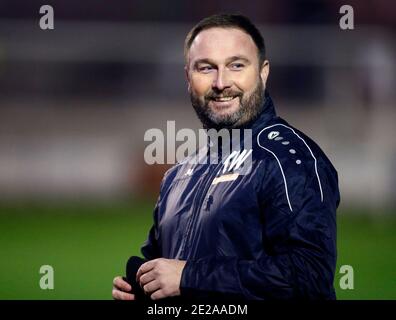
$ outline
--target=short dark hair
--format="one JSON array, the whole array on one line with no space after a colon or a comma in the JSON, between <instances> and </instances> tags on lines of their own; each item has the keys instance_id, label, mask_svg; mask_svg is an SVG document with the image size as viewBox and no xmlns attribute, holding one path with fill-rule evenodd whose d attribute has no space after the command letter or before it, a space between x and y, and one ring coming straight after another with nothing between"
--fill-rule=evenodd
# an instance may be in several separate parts
<instances>
[{"instance_id":1,"label":"short dark hair","mask_svg":"<svg viewBox=\"0 0 396 320\"><path fill-rule=\"evenodd\" d=\"M247 17L240 14L217 14L205 18L193 27L187 35L185 40L184 47L184 56L187 63L188 52L190 48L192 43L196 37L201 31L216 27L225 28L236 28L241 30L250 35L254 42L257 47L258 51L259 65L261 66L266 58L265 45L263 37L258 29Z\"/></svg>"}]
</instances>

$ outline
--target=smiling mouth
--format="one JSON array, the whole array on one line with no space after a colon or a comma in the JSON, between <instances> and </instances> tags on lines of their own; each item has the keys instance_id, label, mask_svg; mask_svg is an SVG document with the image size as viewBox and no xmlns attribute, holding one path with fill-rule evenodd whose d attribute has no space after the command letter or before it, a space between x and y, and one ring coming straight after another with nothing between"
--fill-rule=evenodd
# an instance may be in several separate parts
<instances>
[{"instance_id":1,"label":"smiling mouth","mask_svg":"<svg viewBox=\"0 0 396 320\"><path fill-rule=\"evenodd\" d=\"M213 101L220 102L227 102L232 100L236 98L238 96L231 96L227 97L218 97L210 99Z\"/></svg>"}]
</instances>

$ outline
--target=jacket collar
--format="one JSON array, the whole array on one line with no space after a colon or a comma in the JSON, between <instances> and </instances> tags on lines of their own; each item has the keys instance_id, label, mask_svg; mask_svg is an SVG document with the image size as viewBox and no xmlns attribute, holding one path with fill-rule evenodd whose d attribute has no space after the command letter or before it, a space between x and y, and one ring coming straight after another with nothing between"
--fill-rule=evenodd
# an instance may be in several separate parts
<instances>
[{"instance_id":1,"label":"jacket collar","mask_svg":"<svg viewBox=\"0 0 396 320\"><path fill-rule=\"evenodd\" d=\"M275 109L274 103L267 90L265 92L265 97L262 110L256 119L255 119L245 126L245 128L249 128L253 130L253 134L264 127L268 125L277 115Z\"/></svg>"}]
</instances>

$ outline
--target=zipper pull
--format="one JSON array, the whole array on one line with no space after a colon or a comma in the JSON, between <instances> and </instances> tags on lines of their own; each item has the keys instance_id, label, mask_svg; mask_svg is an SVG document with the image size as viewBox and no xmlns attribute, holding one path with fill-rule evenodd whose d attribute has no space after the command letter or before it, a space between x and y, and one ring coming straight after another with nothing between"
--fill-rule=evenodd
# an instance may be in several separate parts
<instances>
[{"instance_id":1,"label":"zipper pull","mask_svg":"<svg viewBox=\"0 0 396 320\"><path fill-rule=\"evenodd\" d=\"M209 195L205 198L204 203L204 209L205 211L209 211L210 209L210 207L213 202L213 196L211 195Z\"/></svg>"}]
</instances>

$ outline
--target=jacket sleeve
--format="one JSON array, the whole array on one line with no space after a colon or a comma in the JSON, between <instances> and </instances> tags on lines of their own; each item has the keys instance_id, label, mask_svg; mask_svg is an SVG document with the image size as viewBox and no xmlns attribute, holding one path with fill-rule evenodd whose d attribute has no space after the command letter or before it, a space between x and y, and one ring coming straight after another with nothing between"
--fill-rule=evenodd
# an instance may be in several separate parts
<instances>
[{"instance_id":1,"label":"jacket sleeve","mask_svg":"<svg viewBox=\"0 0 396 320\"><path fill-rule=\"evenodd\" d=\"M161 205L162 199L162 194L163 194L166 182L167 172L164 176L161 183L159 195L153 212L153 223L150 229L147 237L145 241L141 247L141 252L144 257L148 260L159 258L162 256L158 229L159 213L159 209Z\"/></svg>"},{"instance_id":2,"label":"jacket sleeve","mask_svg":"<svg viewBox=\"0 0 396 320\"><path fill-rule=\"evenodd\" d=\"M211 256L195 260L188 260L182 273L181 286L181 292L182 296L195 298L227 295L245 299L335 299L333 284L334 272L336 260L336 226L335 215L339 200L338 184L336 171L326 163L322 162L318 167L323 196L323 200L318 186L318 176L304 169L295 171L291 177L284 172L288 185L289 198L285 193L285 180L282 175L278 174L265 178L269 183L264 183L260 190L262 196L266 198L266 204L263 210L263 238L271 242L272 249L268 250L264 244L261 252L258 258L254 260L245 260L238 257ZM274 162L271 172L279 170L278 164ZM270 233L265 227L272 224Z\"/></svg>"},{"instance_id":3,"label":"jacket sleeve","mask_svg":"<svg viewBox=\"0 0 396 320\"><path fill-rule=\"evenodd\" d=\"M156 218L158 211L158 201L157 203L154 210L154 222L149 231L147 239L146 239L141 248L141 252L145 259L150 260L155 259L161 257L161 252L159 244L157 224L157 220Z\"/></svg>"}]
</instances>

